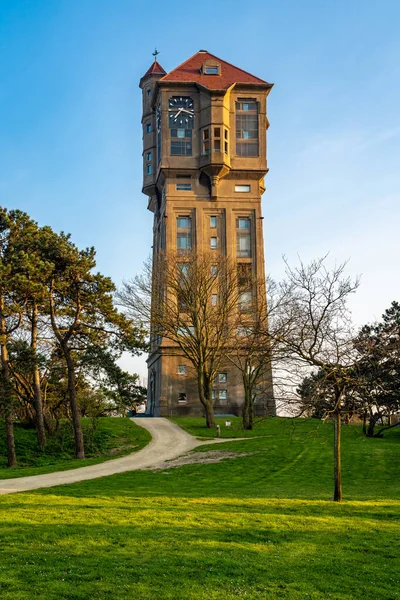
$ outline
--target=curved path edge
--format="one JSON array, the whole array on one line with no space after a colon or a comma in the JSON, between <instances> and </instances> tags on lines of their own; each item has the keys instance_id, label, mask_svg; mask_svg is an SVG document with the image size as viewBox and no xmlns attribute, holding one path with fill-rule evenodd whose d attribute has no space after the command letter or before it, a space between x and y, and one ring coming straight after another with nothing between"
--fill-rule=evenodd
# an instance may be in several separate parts
<instances>
[{"instance_id":1,"label":"curved path edge","mask_svg":"<svg viewBox=\"0 0 400 600\"><path fill-rule=\"evenodd\" d=\"M136 452L120 458L109 460L99 464L46 474L9 479L0 480L0 495L62 485L98 478L110 475L152 467L160 465L166 461L176 458L198 446L231 441L238 438L221 438L212 440L200 441L186 432L173 422L161 417L148 417L150 418L131 419L138 425L148 430L152 437L148 445Z\"/></svg>"}]
</instances>

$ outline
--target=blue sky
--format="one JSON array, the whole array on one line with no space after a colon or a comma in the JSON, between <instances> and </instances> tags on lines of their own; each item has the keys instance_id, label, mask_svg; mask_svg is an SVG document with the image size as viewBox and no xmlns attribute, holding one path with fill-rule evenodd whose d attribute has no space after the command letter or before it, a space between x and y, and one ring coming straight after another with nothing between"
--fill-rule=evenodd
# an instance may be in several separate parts
<instances>
[{"instance_id":1,"label":"blue sky","mask_svg":"<svg viewBox=\"0 0 400 600\"><path fill-rule=\"evenodd\" d=\"M146 209L146 198L141 193L141 98L138 82L152 61L154 46L160 50L159 60L167 72L202 48L275 84L269 99L268 157L270 170L263 202L267 269L277 278L282 274L282 254L294 263L298 254L306 261L330 252L331 261L349 259L348 274L362 274L362 286L351 303L356 323L377 319L393 299L400 299L399 257L400 253L400 2L396 0L278 0L177 2L153 0L146 5L132 0L0 0L0 205L25 210L41 224L69 232L78 246L96 246L99 271L111 276L117 284L138 272L151 247L152 215ZM137 369L143 370L143 361L135 362Z\"/></svg>"}]
</instances>

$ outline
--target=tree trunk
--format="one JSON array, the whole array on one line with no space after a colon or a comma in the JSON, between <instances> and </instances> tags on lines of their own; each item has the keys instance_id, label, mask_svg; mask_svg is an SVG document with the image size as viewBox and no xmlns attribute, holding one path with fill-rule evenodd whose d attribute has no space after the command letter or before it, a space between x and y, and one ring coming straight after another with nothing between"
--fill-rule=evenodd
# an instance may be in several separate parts
<instances>
[{"instance_id":1,"label":"tree trunk","mask_svg":"<svg viewBox=\"0 0 400 600\"><path fill-rule=\"evenodd\" d=\"M43 410L42 393L41 388L39 367L37 361L37 307L35 302L32 309L31 347L34 358L33 371L34 404L35 406L35 423L37 432L38 442L41 449L45 448L46 442L46 437Z\"/></svg>"},{"instance_id":2,"label":"tree trunk","mask_svg":"<svg viewBox=\"0 0 400 600\"><path fill-rule=\"evenodd\" d=\"M8 467L12 468L16 466L17 462L15 448L14 431L13 420L11 412L7 411L5 417L6 431L7 447Z\"/></svg>"},{"instance_id":3,"label":"tree trunk","mask_svg":"<svg viewBox=\"0 0 400 600\"><path fill-rule=\"evenodd\" d=\"M6 344L7 338L6 323L4 315L4 297L0 296L0 320L1 352L1 398L5 420L8 462L8 467L13 468L17 463L15 448L14 431L12 413L12 389L10 381L8 352Z\"/></svg>"},{"instance_id":4,"label":"tree trunk","mask_svg":"<svg viewBox=\"0 0 400 600\"><path fill-rule=\"evenodd\" d=\"M368 428L367 426L366 436L369 437L374 437L375 426L377 421L374 416L372 412L371 412L369 417Z\"/></svg>"},{"instance_id":5,"label":"tree trunk","mask_svg":"<svg viewBox=\"0 0 400 600\"><path fill-rule=\"evenodd\" d=\"M335 411L334 416L334 501L338 502L342 502L342 492L341 469L341 412L340 399L338 405Z\"/></svg>"},{"instance_id":6,"label":"tree trunk","mask_svg":"<svg viewBox=\"0 0 400 600\"><path fill-rule=\"evenodd\" d=\"M204 375L202 371L198 371L198 388L199 398L205 410L206 422L207 428L215 428L216 426L214 415L214 409L212 399L212 387L205 382Z\"/></svg>"},{"instance_id":7,"label":"tree trunk","mask_svg":"<svg viewBox=\"0 0 400 600\"><path fill-rule=\"evenodd\" d=\"M252 396L251 391L244 381L245 400L243 408L242 416L242 420L244 429L248 430L252 430L253 426L253 411Z\"/></svg>"},{"instance_id":8,"label":"tree trunk","mask_svg":"<svg viewBox=\"0 0 400 600\"><path fill-rule=\"evenodd\" d=\"M362 430L364 435L366 436L367 434L367 424L366 426L367 421L366 412L364 412L363 415L363 421Z\"/></svg>"},{"instance_id":9,"label":"tree trunk","mask_svg":"<svg viewBox=\"0 0 400 600\"><path fill-rule=\"evenodd\" d=\"M5 420L8 463L8 467L12 467L16 466L17 462L15 449L14 430L12 411L12 389L9 375L8 354L7 349L5 344L1 344L1 397L2 395L1 402Z\"/></svg>"},{"instance_id":10,"label":"tree trunk","mask_svg":"<svg viewBox=\"0 0 400 600\"><path fill-rule=\"evenodd\" d=\"M76 454L76 458L81 459L85 459L84 450L84 442L78 401L76 391L76 382L74 364L70 351L67 345L63 344L62 349L67 363L68 379L68 393L72 416L72 420L74 432Z\"/></svg>"},{"instance_id":11,"label":"tree trunk","mask_svg":"<svg viewBox=\"0 0 400 600\"><path fill-rule=\"evenodd\" d=\"M206 399L204 406L206 414L206 424L207 428L215 428L216 426L214 415L214 411L212 401L211 399Z\"/></svg>"},{"instance_id":12,"label":"tree trunk","mask_svg":"<svg viewBox=\"0 0 400 600\"><path fill-rule=\"evenodd\" d=\"M253 429L254 415L254 407L252 395L250 399L249 414L249 425L248 429L251 430Z\"/></svg>"}]
</instances>

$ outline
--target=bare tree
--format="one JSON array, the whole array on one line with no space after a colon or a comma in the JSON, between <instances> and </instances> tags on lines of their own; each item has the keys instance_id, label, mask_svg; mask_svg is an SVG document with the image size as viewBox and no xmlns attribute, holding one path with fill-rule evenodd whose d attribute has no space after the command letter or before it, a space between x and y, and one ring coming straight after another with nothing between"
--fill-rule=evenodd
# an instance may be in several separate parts
<instances>
[{"instance_id":1,"label":"bare tree","mask_svg":"<svg viewBox=\"0 0 400 600\"><path fill-rule=\"evenodd\" d=\"M119 302L127 311L128 315L149 332L151 351L154 351L163 339L173 343L192 364L196 373L199 398L205 410L207 427L215 427L212 393L213 382L228 349L236 335L237 322L236 317L239 293L236 274L236 265L222 254L189 252L184 254L160 253L153 264L147 262L143 274L124 284L118 295Z\"/></svg>"},{"instance_id":2,"label":"bare tree","mask_svg":"<svg viewBox=\"0 0 400 600\"><path fill-rule=\"evenodd\" d=\"M347 262L329 269L326 265L327 261L326 256L305 265L300 261L300 266L292 268L286 261L286 278L280 286L278 295L280 308L275 315L276 324L269 334L276 344L280 344L283 369L283 381L287 371L291 372L290 383L293 384L293 374L297 375L300 381L312 366L321 369L325 383L330 385L333 392L328 412L332 415L334 422L334 501L342 501L341 464L341 423L344 395L356 386L358 364L353 342L354 337L349 310L347 304L350 295L356 291L359 285L359 277L354 280L344 274Z\"/></svg>"},{"instance_id":3,"label":"bare tree","mask_svg":"<svg viewBox=\"0 0 400 600\"><path fill-rule=\"evenodd\" d=\"M226 350L227 359L234 365L241 375L244 389L244 401L242 414L243 428L248 429L253 429L254 406L257 401L265 402L268 414L275 414L275 405L273 397L272 378L272 362L274 350L281 346L275 341L277 334L272 339L269 333L268 315L264 281L250 280L246 277L246 273L238 272L238 310L236 316L236 343L229 346Z\"/></svg>"}]
</instances>

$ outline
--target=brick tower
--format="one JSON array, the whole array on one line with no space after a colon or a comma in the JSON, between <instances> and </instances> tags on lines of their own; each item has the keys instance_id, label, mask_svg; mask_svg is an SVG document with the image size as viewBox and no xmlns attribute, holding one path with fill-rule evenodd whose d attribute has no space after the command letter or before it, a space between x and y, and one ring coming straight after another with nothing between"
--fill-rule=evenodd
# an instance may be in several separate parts
<instances>
[{"instance_id":1,"label":"brick tower","mask_svg":"<svg viewBox=\"0 0 400 600\"><path fill-rule=\"evenodd\" d=\"M148 209L154 213L153 252L162 249L168 252L209 249L224 253L259 280L265 280L261 201L264 189L264 177L268 171L266 155L266 131L269 125L266 110L266 99L273 85L220 59L203 49L167 74L156 59L140 81L143 97L143 193L148 196ZM196 383L191 374L190 365L167 340L153 343L148 360L148 413L155 416L202 415L203 408L198 399ZM243 388L240 374L230 365L216 376L213 392L216 414L239 414L243 401ZM255 414L275 414L275 405L270 394L269 399L255 404Z\"/></svg>"}]
</instances>

